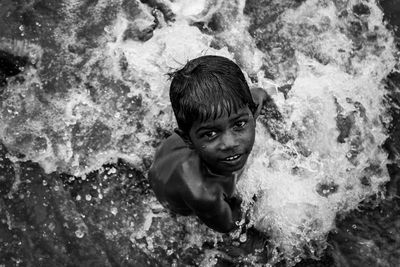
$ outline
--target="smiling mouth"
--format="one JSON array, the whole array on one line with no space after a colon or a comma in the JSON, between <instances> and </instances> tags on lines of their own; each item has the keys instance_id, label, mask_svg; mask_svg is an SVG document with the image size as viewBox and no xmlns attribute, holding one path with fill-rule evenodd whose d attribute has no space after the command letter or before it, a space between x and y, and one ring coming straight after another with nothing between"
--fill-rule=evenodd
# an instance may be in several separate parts
<instances>
[{"instance_id":1,"label":"smiling mouth","mask_svg":"<svg viewBox=\"0 0 400 267\"><path fill-rule=\"evenodd\" d=\"M241 156L241 154L236 154L236 155L224 158L224 161L230 161L228 162L234 161L240 158Z\"/></svg>"}]
</instances>

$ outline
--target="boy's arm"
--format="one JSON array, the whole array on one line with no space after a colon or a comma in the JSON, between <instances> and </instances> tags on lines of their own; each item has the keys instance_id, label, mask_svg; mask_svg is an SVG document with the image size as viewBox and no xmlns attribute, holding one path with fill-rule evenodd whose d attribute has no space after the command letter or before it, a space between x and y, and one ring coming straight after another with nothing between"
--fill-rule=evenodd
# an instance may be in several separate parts
<instances>
[{"instance_id":1,"label":"boy's arm","mask_svg":"<svg viewBox=\"0 0 400 267\"><path fill-rule=\"evenodd\" d=\"M196 196L189 196L184 199L186 203L194 212L199 218L203 222L208 226L213 229L219 232L226 233L232 230L235 226L235 222L240 219L240 202L236 199L232 199L228 200L221 190L211 190L215 192L209 193L211 192L204 187L202 191Z\"/></svg>"}]
</instances>

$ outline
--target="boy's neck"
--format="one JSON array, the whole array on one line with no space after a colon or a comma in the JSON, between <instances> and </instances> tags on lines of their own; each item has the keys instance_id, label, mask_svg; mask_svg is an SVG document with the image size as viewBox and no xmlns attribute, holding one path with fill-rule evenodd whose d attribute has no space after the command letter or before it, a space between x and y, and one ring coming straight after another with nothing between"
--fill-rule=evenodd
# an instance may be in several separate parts
<instances>
[{"instance_id":1,"label":"boy's neck","mask_svg":"<svg viewBox=\"0 0 400 267\"><path fill-rule=\"evenodd\" d=\"M216 177L220 178L225 177L235 177L239 176L243 173L244 167L237 171L224 173L220 174L213 171L203 162L202 161L202 165L206 172L212 177Z\"/></svg>"}]
</instances>

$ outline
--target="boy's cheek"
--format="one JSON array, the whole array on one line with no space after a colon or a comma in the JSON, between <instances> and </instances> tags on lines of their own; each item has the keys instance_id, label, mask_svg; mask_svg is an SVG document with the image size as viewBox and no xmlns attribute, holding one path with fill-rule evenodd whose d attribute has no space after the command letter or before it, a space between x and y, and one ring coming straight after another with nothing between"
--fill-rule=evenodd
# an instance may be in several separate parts
<instances>
[{"instance_id":1,"label":"boy's cheek","mask_svg":"<svg viewBox=\"0 0 400 267\"><path fill-rule=\"evenodd\" d=\"M255 132L254 129L250 135L250 138L248 139L249 141L248 148L249 146L249 151L251 151L254 145L255 139Z\"/></svg>"}]
</instances>

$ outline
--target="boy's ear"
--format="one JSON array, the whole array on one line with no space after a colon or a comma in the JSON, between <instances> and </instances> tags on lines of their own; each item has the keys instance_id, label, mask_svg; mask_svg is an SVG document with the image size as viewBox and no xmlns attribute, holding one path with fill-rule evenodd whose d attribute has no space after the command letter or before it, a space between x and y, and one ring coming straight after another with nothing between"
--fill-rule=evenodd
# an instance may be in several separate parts
<instances>
[{"instance_id":1,"label":"boy's ear","mask_svg":"<svg viewBox=\"0 0 400 267\"><path fill-rule=\"evenodd\" d=\"M189 148L193 148L193 144L192 141L191 141L188 133L178 128L175 128L174 131L176 134L180 136L183 140L189 147Z\"/></svg>"}]
</instances>

